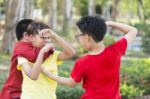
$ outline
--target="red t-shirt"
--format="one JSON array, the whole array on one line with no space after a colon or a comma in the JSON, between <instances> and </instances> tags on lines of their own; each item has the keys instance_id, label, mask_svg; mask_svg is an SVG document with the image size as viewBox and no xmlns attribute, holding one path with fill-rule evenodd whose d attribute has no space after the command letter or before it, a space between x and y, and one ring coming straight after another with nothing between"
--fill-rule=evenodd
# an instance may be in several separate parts
<instances>
[{"instance_id":1,"label":"red t-shirt","mask_svg":"<svg viewBox=\"0 0 150 99\"><path fill-rule=\"evenodd\" d=\"M125 53L127 45L127 40L124 38L121 39L112 45L109 46L105 48L105 49L102 53L95 55L88 55L84 56L77 60L74 66L72 71L71 76L76 82L81 82L79 81L83 80L83 88L85 89L85 93L81 96L81 99L121 99L120 92L120 70L120 64L121 58Z\"/></svg>"}]
</instances>

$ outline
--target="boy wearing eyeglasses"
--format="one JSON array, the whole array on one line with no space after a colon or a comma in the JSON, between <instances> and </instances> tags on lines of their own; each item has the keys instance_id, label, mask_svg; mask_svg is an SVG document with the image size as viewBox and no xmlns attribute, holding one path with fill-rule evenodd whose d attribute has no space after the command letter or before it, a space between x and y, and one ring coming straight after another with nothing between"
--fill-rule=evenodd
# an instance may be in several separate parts
<instances>
[{"instance_id":1,"label":"boy wearing eyeglasses","mask_svg":"<svg viewBox=\"0 0 150 99\"><path fill-rule=\"evenodd\" d=\"M82 81L83 83L83 87L85 91L83 95L82 94L81 99L121 99L120 90L120 64L122 56L124 55L128 44L130 44L136 36L137 34L137 29L131 26L124 24L116 22L109 21L105 22L104 19L98 16L86 16L82 18L77 22L77 27L79 28L80 32L75 36L79 41L83 48L89 52L89 53L76 60L76 61L73 68L71 72L70 78L61 77L50 72L49 72L44 68L43 67L43 71L46 75L59 83L63 84L70 87L73 87ZM122 38L113 44L109 46L105 46L103 42L104 37L107 29L107 25L108 26L115 28L119 30L125 34Z\"/></svg>"}]
</instances>

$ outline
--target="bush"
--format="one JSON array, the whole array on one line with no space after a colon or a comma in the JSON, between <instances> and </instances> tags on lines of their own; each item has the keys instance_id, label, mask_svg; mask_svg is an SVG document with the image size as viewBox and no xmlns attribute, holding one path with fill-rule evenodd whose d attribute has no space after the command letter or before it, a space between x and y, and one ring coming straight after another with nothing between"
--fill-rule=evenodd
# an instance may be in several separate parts
<instances>
[{"instance_id":1,"label":"bush","mask_svg":"<svg viewBox=\"0 0 150 99\"><path fill-rule=\"evenodd\" d=\"M149 68L150 64L150 57L148 60L148 58L146 59L132 59L124 60L121 67L121 80L123 82L121 83L126 82L127 85L132 85L136 88L137 88L142 91L144 91L143 94L144 95L146 95L150 93L150 83L149 85L150 79L150 66ZM136 93L135 95L137 95ZM140 94L139 95L140 97Z\"/></svg>"},{"instance_id":2,"label":"bush","mask_svg":"<svg viewBox=\"0 0 150 99\"><path fill-rule=\"evenodd\" d=\"M124 81L125 82L121 83L121 89L120 87L122 99L134 99L135 96L142 96L142 95L144 91L145 90L140 90L140 89L135 87L134 85L130 85L128 84Z\"/></svg>"},{"instance_id":3,"label":"bush","mask_svg":"<svg viewBox=\"0 0 150 99\"><path fill-rule=\"evenodd\" d=\"M56 95L57 93L57 99L80 99L81 94L82 96L83 90L83 88L82 90L81 85L79 85L72 89L73 88L69 88L65 86L60 85L59 87L58 85L57 91Z\"/></svg>"},{"instance_id":4,"label":"bush","mask_svg":"<svg viewBox=\"0 0 150 99\"><path fill-rule=\"evenodd\" d=\"M150 53L150 47L149 49L150 45L150 27L149 29L150 25L150 24L142 23L138 23L140 24L135 24L135 27L138 28L139 32L141 32L142 36L142 47L144 52L148 54Z\"/></svg>"}]
</instances>

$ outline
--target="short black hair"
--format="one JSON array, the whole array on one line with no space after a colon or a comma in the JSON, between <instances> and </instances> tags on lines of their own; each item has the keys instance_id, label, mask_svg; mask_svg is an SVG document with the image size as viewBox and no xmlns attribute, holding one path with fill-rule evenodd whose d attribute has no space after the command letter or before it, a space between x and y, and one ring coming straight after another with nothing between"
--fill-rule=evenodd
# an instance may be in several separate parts
<instances>
[{"instance_id":1,"label":"short black hair","mask_svg":"<svg viewBox=\"0 0 150 99\"><path fill-rule=\"evenodd\" d=\"M46 24L42 22L38 21L34 21L28 26L27 30L27 34L30 35L35 35L39 33L37 32L43 29L50 29L50 27Z\"/></svg>"},{"instance_id":2,"label":"short black hair","mask_svg":"<svg viewBox=\"0 0 150 99\"><path fill-rule=\"evenodd\" d=\"M26 32L29 25L29 24L33 22L35 20L29 19L24 19L20 21L19 21L16 26L15 30L16 36L18 41L22 39L23 38L23 34Z\"/></svg>"},{"instance_id":3,"label":"short black hair","mask_svg":"<svg viewBox=\"0 0 150 99\"><path fill-rule=\"evenodd\" d=\"M77 26L83 34L86 34L92 37L95 42L98 42L102 41L105 35L107 30L107 25L106 27L105 21L102 17L98 16L84 16L86 17L82 17L76 24Z\"/></svg>"}]
</instances>

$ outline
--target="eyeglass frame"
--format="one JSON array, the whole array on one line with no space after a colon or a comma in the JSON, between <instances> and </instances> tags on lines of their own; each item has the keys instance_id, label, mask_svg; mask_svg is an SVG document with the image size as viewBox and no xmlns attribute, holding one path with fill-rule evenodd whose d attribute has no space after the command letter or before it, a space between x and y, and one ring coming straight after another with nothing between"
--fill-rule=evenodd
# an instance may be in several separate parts
<instances>
[{"instance_id":1,"label":"eyeglass frame","mask_svg":"<svg viewBox=\"0 0 150 99\"><path fill-rule=\"evenodd\" d=\"M79 34L75 35L75 37L78 41L79 39L79 37L83 35L87 35L85 34L81 33L83 34Z\"/></svg>"}]
</instances>

